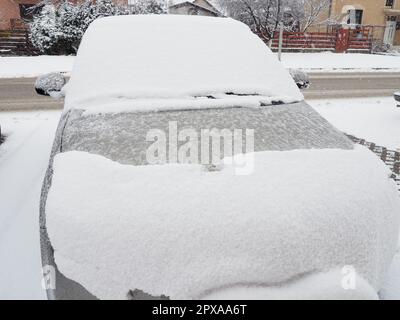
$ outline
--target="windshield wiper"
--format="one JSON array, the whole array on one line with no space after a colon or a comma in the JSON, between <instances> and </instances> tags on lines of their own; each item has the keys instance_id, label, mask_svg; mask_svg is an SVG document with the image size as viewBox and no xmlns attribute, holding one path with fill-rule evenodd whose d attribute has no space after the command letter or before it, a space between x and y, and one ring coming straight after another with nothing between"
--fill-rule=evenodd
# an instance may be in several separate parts
<instances>
[{"instance_id":1,"label":"windshield wiper","mask_svg":"<svg viewBox=\"0 0 400 320\"><path fill-rule=\"evenodd\" d=\"M217 99L217 98L211 95L207 95L205 96L195 96L193 97L197 99L198 98L204 98L213 99Z\"/></svg>"},{"instance_id":2,"label":"windshield wiper","mask_svg":"<svg viewBox=\"0 0 400 320\"><path fill-rule=\"evenodd\" d=\"M231 92L226 92L225 94L229 96L260 96L260 94L243 94Z\"/></svg>"}]
</instances>

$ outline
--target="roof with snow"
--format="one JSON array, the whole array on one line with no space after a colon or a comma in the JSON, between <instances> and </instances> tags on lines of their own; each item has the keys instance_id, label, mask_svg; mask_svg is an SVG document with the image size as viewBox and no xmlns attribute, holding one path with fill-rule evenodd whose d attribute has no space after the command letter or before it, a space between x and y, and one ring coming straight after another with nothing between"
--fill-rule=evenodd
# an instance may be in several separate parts
<instances>
[{"instance_id":1,"label":"roof with snow","mask_svg":"<svg viewBox=\"0 0 400 320\"><path fill-rule=\"evenodd\" d=\"M159 100L168 101L168 105L185 105L189 108L191 103L195 105L201 103L201 107L209 107L207 97L228 94L223 98L230 99L234 96L251 95L267 103L276 100L287 102L302 101L303 97L288 72L264 43L244 24L231 19L199 16L173 15L135 15L101 18L92 23L82 40L68 86L65 107L69 108L90 109L107 104L138 103L144 105L149 101ZM183 99L185 103L177 103L177 99ZM213 103L218 104L220 100L214 99Z\"/></svg>"}]
</instances>

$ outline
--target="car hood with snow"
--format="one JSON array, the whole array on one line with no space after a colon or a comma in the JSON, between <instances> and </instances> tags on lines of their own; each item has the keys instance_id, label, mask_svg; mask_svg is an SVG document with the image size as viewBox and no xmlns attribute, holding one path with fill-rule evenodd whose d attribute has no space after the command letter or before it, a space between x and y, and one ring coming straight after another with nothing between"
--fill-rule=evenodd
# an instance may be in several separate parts
<instances>
[{"instance_id":1,"label":"car hood with snow","mask_svg":"<svg viewBox=\"0 0 400 320\"><path fill-rule=\"evenodd\" d=\"M147 107L152 109L187 108L198 108L214 106L218 103L220 107L227 106L271 104L275 102L289 103L303 100L303 97L288 73L267 46L243 24L232 19L188 16L138 16L109 17L97 20L91 25L85 34L79 50L68 86L65 105L66 110L73 108L100 111L109 111L114 112ZM255 96L255 99L243 101L243 95ZM234 96L242 97L242 101L234 100ZM211 96L219 101L212 101Z\"/></svg>"},{"instance_id":2,"label":"car hood with snow","mask_svg":"<svg viewBox=\"0 0 400 320\"><path fill-rule=\"evenodd\" d=\"M342 298L353 294L358 298L376 298L386 271L396 249L399 219L399 196L389 171L375 155L362 146L352 150L327 149L317 150L270 151L255 154L254 173L246 176L237 176L232 165L224 165L220 171L208 171L199 165L132 166L119 164L101 156L74 151L59 154L55 157L53 182L47 202L47 227L55 252L55 259L64 275L80 283L98 298L109 299L124 299L131 290L140 290L154 296L164 295L173 299L195 299L216 295L222 290L253 287L257 290L266 289L257 297L267 299L277 296L299 298ZM342 280L346 266L352 266L360 284L355 291L347 292ZM321 281L308 286L299 283L308 290L297 290L297 294L288 295L298 279L304 281L310 276L315 276ZM327 289L321 297L321 285Z\"/></svg>"}]
</instances>

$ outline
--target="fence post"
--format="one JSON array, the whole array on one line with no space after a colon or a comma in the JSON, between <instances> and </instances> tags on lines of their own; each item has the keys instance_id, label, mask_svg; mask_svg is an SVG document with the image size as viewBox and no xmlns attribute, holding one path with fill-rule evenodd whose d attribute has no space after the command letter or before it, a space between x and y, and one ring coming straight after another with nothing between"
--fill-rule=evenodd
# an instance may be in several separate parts
<instances>
[{"instance_id":1,"label":"fence post","mask_svg":"<svg viewBox=\"0 0 400 320\"><path fill-rule=\"evenodd\" d=\"M279 39L278 56L278 60L281 61L282 55L283 36L283 28L284 30L283 22L280 22Z\"/></svg>"},{"instance_id":2,"label":"fence post","mask_svg":"<svg viewBox=\"0 0 400 320\"><path fill-rule=\"evenodd\" d=\"M337 32L336 36L336 40L335 49L336 53L342 53L347 51L349 45L349 41L350 33L348 29L346 29L340 28Z\"/></svg>"}]
</instances>

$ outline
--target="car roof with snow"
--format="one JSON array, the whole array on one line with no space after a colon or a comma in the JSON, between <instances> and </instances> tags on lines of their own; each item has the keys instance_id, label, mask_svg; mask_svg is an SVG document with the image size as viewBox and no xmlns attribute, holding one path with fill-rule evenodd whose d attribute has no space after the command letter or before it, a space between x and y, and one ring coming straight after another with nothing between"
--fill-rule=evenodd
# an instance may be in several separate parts
<instances>
[{"instance_id":1,"label":"car roof with snow","mask_svg":"<svg viewBox=\"0 0 400 320\"><path fill-rule=\"evenodd\" d=\"M196 108L269 105L275 102L291 103L303 100L303 96L298 89L289 74L268 47L245 25L232 19L203 17L165 15L161 16L143 15L101 18L90 25L82 41L68 86L65 109L71 108L101 111L124 109Z\"/></svg>"}]
</instances>

